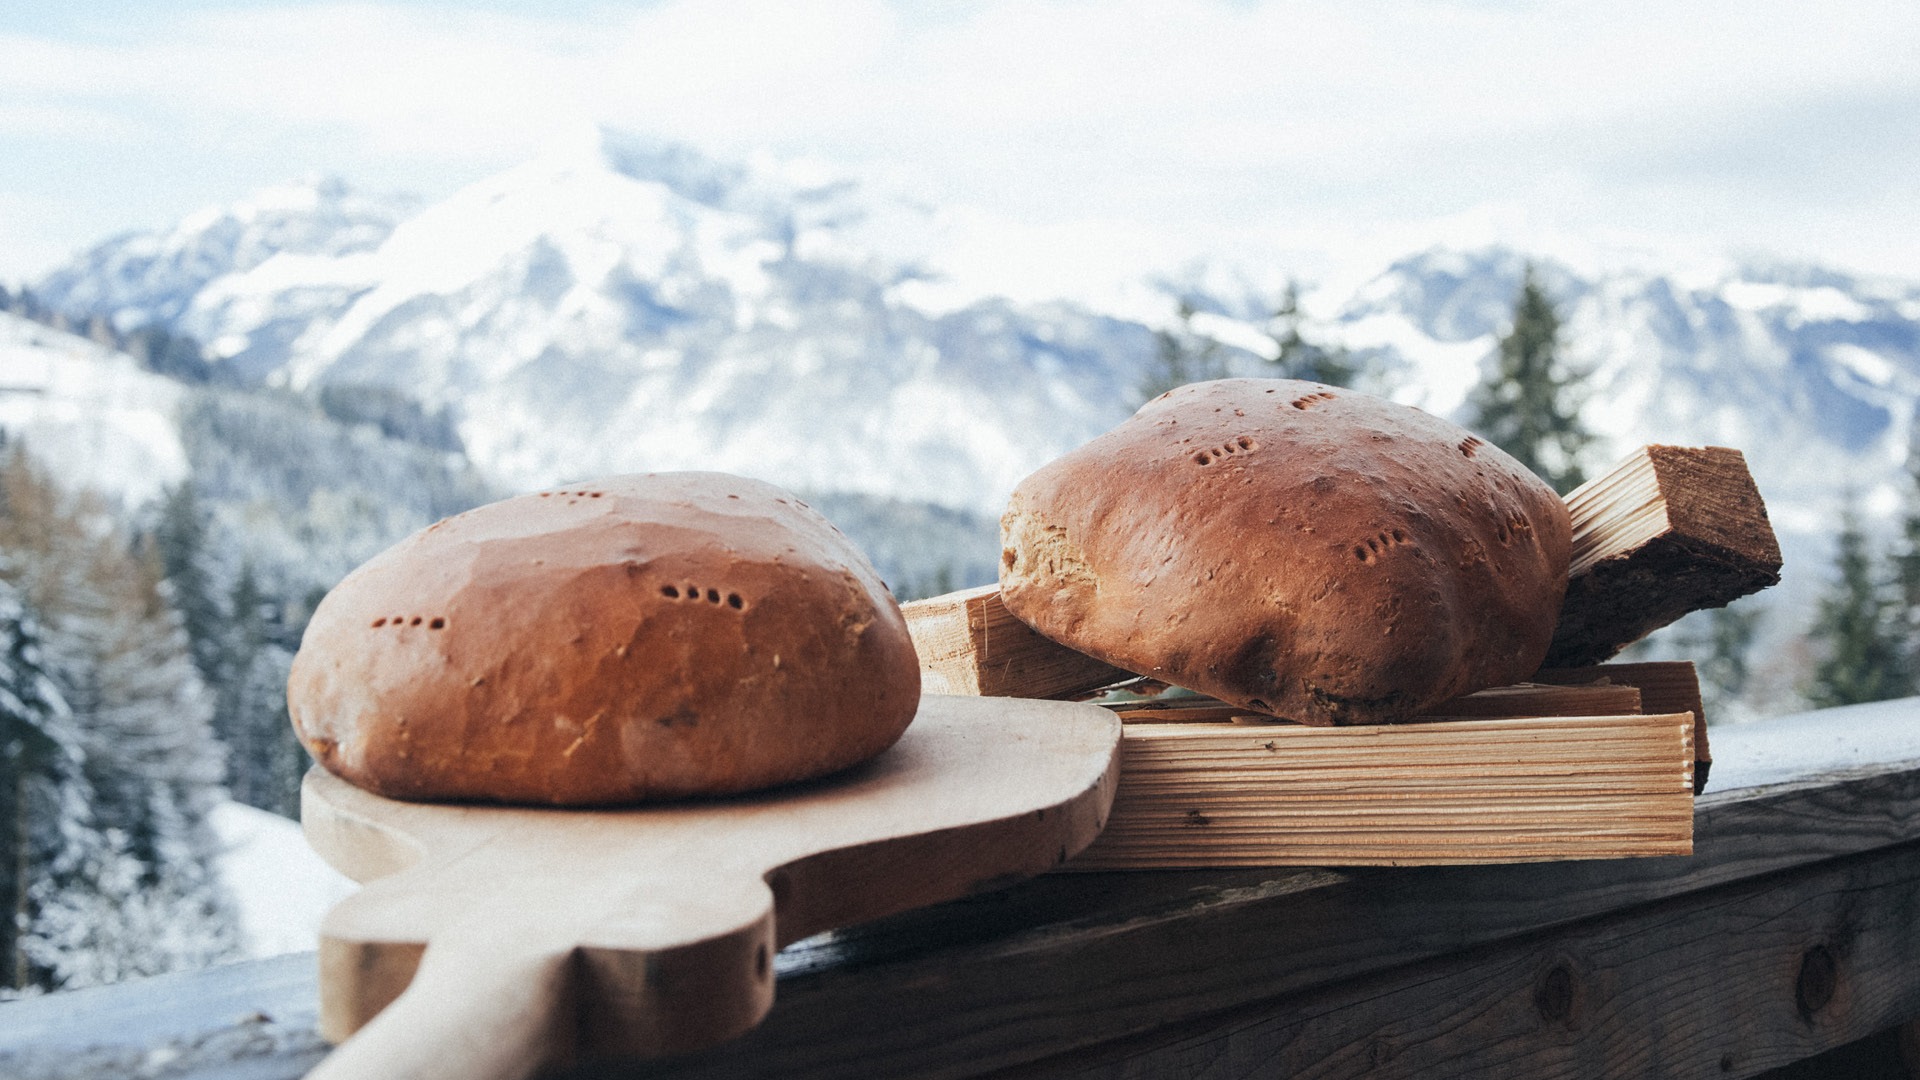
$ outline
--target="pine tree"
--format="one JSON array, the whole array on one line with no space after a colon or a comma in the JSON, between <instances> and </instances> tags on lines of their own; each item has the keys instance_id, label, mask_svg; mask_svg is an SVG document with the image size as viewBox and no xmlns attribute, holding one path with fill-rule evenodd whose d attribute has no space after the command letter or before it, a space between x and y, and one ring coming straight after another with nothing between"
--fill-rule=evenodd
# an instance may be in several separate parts
<instances>
[{"instance_id":1,"label":"pine tree","mask_svg":"<svg viewBox=\"0 0 1920 1080\"><path fill-rule=\"evenodd\" d=\"M1751 652L1766 609L1749 600L1704 612L1706 627L1699 637L1688 642L1690 654L1698 657L1699 676L1709 717L1720 716L1738 708L1737 703L1752 680Z\"/></svg>"},{"instance_id":2,"label":"pine tree","mask_svg":"<svg viewBox=\"0 0 1920 1080\"><path fill-rule=\"evenodd\" d=\"M1920 674L1920 406L1916 406L1913 420L1909 427L1908 447L1905 461L1906 481L1905 506L1902 516L1900 544L1891 557L1900 610L1898 615L1900 627L1907 643L1907 662L1910 669Z\"/></svg>"},{"instance_id":3,"label":"pine tree","mask_svg":"<svg viewBox=\"0 0 1920 1080\"><path fill-rule=\"evenodd\" d=\"M1279 302L1268 320L1267 333L1276 345L1276 354L1272 362L1279 370L1280 377L1318 382L1342 387L1353 385L1359 373L1350 353L1343 347L1326 348L1306 339L1300 329L1304 316L1299 307L1298 283L1290 278Z\"/></svg>"},{"instance_id":4,"label":"pine tree","mask_svg":"<svg viewBox=\"0 0 1920 1080\"><path fill-rule=\"evenodd\" d=\"M1564 494L1584 481L1579 459L1593 438L1581 423L1574 394L1580 376L1565 365L1560 356L1560 319L1532 264L1527 265L1515 302L1511 328L1498 341L1493 372L1468 397L1468 426L1489 439Z\"/></svg>"},{"instance_id":5,"label":"pine tree","mask_svg":"<svg viewBox=\"0 0 1920 1080\"><path fill-rule=\"evenodd\" d=\"M232 796L238 801L290 817L297 817L299 785L309 759L293 733L284 691L293 655L274 641L269 599L259 588L251 566L244 565L232 591L225 649L226 666L216 687L214 718L215 729L228 751L227 783Z\"/></svg>"},{"instance_id":6,"label":"pine tree","mask_svg":"<svg viewBox=\"0 0 1920 1080\"><path fill-rule=\"evenodd\" d=\"M225 654L228 621L216 598L213 577L206 565L208 522L200 506L194 484L189 480L164 491L153 538L174 607L184 621L195 666L204 682L216 686L224 681L229 663Z\"/></svg>"},{"instance_id":7,"label":"pine tree","mask_svg":"<svg viewBox=\"0 0 1920 1080\"><path fill-rule=\"evenodd\" d=\"M150 371L187 382L204 383L214 381L219 370L207 360L198 342L192 337L175 334L162 324L154 323L137 328L122 339L125 350Z\"/></svg>"},{"instance_id":8,"label":"pine tree","mask_svg":"<svg viewBox=\"0 0 1920 1080\"><path fill-rule=\"evenodd\" d=\"M207 817L220 798L221 757L210 730L211 704L189 651L186 630L163 596L159 558L136 558L102 506L62 495L16 447L0 466L0 549L8 554L7 577L42 618L46 668L69 707L80 769L61 786L41 785L38 817L53 823L44 843L53 871L34 880L30 897L34 920L19 942L40 986L69 985L198 966L232 955L238 935L213 871L218 846Z\"/></svg>"},{"instance_id":9,"label":"pine tree","mask_svg":"<svg viewBox=\"0 0 1920 1080\"><path fill-rule=\"evenodd\" d=\"M1190 383L1220 378L1225 374L1225 362L1218 342L1195 329L1192 322L1199 311L1191 300L1182 298L1177 307L1178 328L1155 331L1156 349L1154 360L1139 388L1142 401L1150 401L1171 390Z\"/></svg>"},{"instance_id":10,"label":"pine tree","mask_svg":"<svg viewBox=\"0 0 1920 1080\"><path fill-rule=\"evenodd\" d=\"M0 580L0 990L22 990L32 983L32 973L20 938L35 924L32 883L50 872L40 839L47 834L46 821L36 821L36 786L54 784L76 775L78 753L64 722L69 718L66 704L42 665L37 622L12 586Z\"/></svg>"},{"instance_id":11,"label":"pine tree","mask_svg":"<svg viewBox=\"0 0 1920 1080\"><path fill-rule=\"evenodd\" d=\"M1809 636L1824 655L1816 667L1806 698L1817 708L1896 698L1912 692L1914 675L1908 659L1900 606L1876 569L1858 516L1850 504L1843 512L1835 559L1836 581L1831 592L1819 602L1817 617Z\"/></svg>"}]
</instances>

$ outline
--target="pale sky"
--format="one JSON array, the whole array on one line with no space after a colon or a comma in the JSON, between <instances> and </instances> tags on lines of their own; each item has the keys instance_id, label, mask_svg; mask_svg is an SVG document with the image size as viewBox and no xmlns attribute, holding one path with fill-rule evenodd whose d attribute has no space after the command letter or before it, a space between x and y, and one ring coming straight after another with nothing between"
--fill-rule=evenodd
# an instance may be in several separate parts
<instances>
[{"instance_id":1,"label":"pale sky","mask_svg":"<svg viewBox=\"0 0 1920 1080\"><path fill-rule=\"evenodd\" d=\"M804 159L1029 238L1028 247L994 257L1054 265L1055 279L1105 264L1150 267L1225 252L1310 264L1319 255L1495 240L1530 246L1589 241L1804 259L1920 279L1920 3L1628 0L1600 3L1378 0L958 3L545 2L356 4L11 0L0 11L0 283L26 280L113 231L160 225L266 185L325 172L367 189L406 189L431 198L532 156L557 133L592 121L687 141L717 156Z\"/></svg>"}]
</instances>

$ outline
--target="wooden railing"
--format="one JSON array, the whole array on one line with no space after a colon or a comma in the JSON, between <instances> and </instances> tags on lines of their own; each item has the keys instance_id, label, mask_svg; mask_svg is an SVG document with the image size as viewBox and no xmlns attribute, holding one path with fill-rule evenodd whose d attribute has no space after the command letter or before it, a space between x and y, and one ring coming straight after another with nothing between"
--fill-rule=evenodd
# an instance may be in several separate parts
<instances>
[{"instance_id":1,"label":"wooden railing","mask_svg":"<svg viewBox=\"0 0 1920 1080\"><path fill-rule=\"evenodd\" d=\"M1920 698L1715 728L1713 785L1699 800L1692 857L1504 866L1054 874L1017 887L795 944L780 954L776 1007L747 1038L685 1060L588 1069L592 1077L846 1076L1225 1077L1749 1077L1920 1018ZM299 1076L325 1052L314 1031L313 957L296 956L0 1005L0 1077L57 1078L133 1075L274 1078Z\"/></svg>"}]
</instances>

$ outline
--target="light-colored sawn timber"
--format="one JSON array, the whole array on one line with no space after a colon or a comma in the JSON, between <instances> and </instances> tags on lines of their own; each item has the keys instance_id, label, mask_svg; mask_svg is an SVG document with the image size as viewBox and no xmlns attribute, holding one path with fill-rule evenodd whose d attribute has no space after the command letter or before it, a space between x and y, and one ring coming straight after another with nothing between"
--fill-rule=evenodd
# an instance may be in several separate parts
<instances>
[{"instance_id":1,"label":"light-colored sawn timber","mask_svg":"<svg viewBox=\"0 0 1920 1080\"><path fill-rule=\"evenodd\" d=\"M1112 814L1100 838L1068 867L1079 870L1238 866L1415 865L1685 855L1693 850L1693 716L1678 714L1452 720L1445 723L1331 727L1213 723L1128 724L1123 738L1121 779Z\"/></svg>"}]
</instances>

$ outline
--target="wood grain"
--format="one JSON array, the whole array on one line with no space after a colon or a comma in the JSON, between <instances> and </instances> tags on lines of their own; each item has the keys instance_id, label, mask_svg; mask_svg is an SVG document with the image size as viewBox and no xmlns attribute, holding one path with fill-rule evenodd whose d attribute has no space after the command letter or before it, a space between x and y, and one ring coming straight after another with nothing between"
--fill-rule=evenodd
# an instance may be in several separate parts
<instances>
[{"instance_id":1,"label":"wood grain","mask_svg":"<svg viewBox=\"0 0 1920 1080\"><path fill-rule=\"evenodd\" d=\"M1413 965L1336 989L1264 1003L998 1075L999 1080L1143 1080L1160 1077L1218 1080L1276 1076L1313 1080L1386 1080L1505 1076L1573 1080L1592 1077L1746 1077L1858 1040L1920 1013L1920 849L1909 844L1875 854L1704 892L1455 959Z\"/></svg>"},{"instance_id":2,"label":"wood grain","mask_svg":"<svg viewBox=\"0 0 1920 1080\"><path fill-rule=\"evenodd\" d=\"M1591 681L1571 680L1568 685L1521 684L1484 690L1445 701L1424 714L1405 722L1415 723L1474 718L1620 715L1654 711L1687 711L1673 708L1645 709L1638 688L1595 675ZM1228 721L1251 724L1272 723L1276 720L1205 696L1183 696L1128 702L1098 702L1129 723L1184 723Z\"/></svg>"},{"instance_id":3,"label":"wood grain","mask_svg":"<svg viewBox=\"0 0 1920 1080\"><path fill-rule=\"evenodd\" d=\"M584 1057L680 1053L733 1038L757 1024L773 1004L773 950L801 936L1009 883L1055 866L1091 841L1108 812L1117 773L1118 722L1102 709L1072 703L927 696L906 736L884 755L837 778L744 797L600 811L433 805L386 800L315 769L304 787L303 820L310 841L334 866L371 883L327 915L320 950L322 1032L343 1046L314 1077L521 1077Z\"/></svg>"},{"instance_id":4,"label":"wood grain","mask_svg":"<svg viewBox=\"0 0 1920 1080\"><path fill-rule=\"evenodd\" d=\"M1680 713L1577 717L1464 719L1416 724L1336 727L1215 723L1128 724L1123 738L1121 778L1111 817L1100 838L1065 868L1077 871L1215 866L1395 866L1685 855L1693 848L1693 717Z\"/></svg>"},{"instance_id":5,"label":"wood grain","mask_svg":"<svg viewBox=\"0 0 1920 1080\"><path fill-rule=\"evenodd\" d=\"M1691 710L1664 702L1650 708L1638 687L1622 681L1595 680L1591 683L1571 683L1564 685L1543 685L1534 682L1491 688L1443 702L1416 718L1415 722L1463 718L1534 717L1561 717L1686 712Z\"/></svg>"},{"instance_id":6,"label":"wood grain","mask_svg":"<svg viewBox=\"0 0 1920 1080\"><path fill-rule=\"evenodd\" d=\"M1659 712L1690 712L1695 718L1694 744L1695 762L1694 781L1696 795L1706 789L1713 758L1709 743L1709 719L1705 710L1695 664L1691 661L1663 661L1659 662L1609 663L1577 668L1545 668L1531 677L1536 682L1568 686L1629 686L1639 691L1645 710Z\"/></svg>"},{"instance_id":7,"label":"wood grain","mask_svg":"<svg viewBox=\"0 0 1920 1080\"><path fill-rule=\"evenodd\" d=\"M1737 598L1778 583L1782 557L1762 500L1740 451L1721 447L1692 448L1654 445L1642 447L1612 469L1569 494L1566 501L1575 526L1568 588L1544 667L1579 667L1607 660L1625 646L1695 610L1720 607Z\"/></svg>"},{"instance_id":8,"label":"wood grain","mask_svg":"<svg viewBox=\"0 0 1920 1080\"><path fill-rule=\"evenodd\" d=\"M1131 678L1132 674L1046 639L1012 614L1003 604L996 584L903 604L902 609L919 658L926 693L1043 698L1061 698Z\"/></svg>"}]
</instances>

